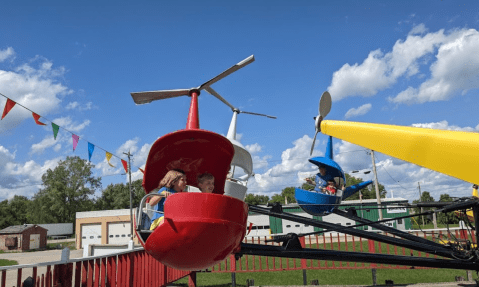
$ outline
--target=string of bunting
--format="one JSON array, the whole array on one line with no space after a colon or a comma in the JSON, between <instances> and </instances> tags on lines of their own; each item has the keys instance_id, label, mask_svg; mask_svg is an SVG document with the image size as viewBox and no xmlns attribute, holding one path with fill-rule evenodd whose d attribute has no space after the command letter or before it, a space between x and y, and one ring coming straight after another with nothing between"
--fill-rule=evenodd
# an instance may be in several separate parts
<instances>
[{"instance_id":1,"label":"string of bunting","mask_svg":"<svg viewBox=\"0 0 479 287\"><path fill-rule=\"evenodd\" d=\"M54 139L56 140L60 127L55 123L43 117L22 105L12 100L6 96L0 93L0 95L7 99L3 112L2 116L0 120L3 120L16 104L22 107L31 112L34 120L37 125L43 125L41 126L47 125L39 120L41 118L50 122L52 127ZM88 152L89 162L91 159L95 146L105 151L107 163L112 167L116 167L109 162L113 156L121 160L122 165L126 173L128 173L128 165L127 161L109 152L102 148L87 141L88 145ZM76 148L80 139L80 137L72 132L62 127L60 128L72 134L73 146L73 152ZM140 168L138 169L144 173L144 171Z\"/></svg>"}]
</instances>

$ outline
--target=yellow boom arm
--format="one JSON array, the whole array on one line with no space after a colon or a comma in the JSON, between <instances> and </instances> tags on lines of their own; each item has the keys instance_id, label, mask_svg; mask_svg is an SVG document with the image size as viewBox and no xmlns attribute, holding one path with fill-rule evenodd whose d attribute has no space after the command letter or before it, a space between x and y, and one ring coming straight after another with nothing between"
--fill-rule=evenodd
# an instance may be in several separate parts
<instances>
[{"instance_id":1,"label":"yellow boom arm","mask_svg":"<svg viewBox=\"0 0 479 287\"><path fill-rule=\"evenodd\" d=\"M341 121L324 120L321 124L321 132L323 133L367 148L424 167L446 174L471 183L475 183L479 182L479 134L470 132L453 131L377 124Z\"/></svg>"}]
</instances>

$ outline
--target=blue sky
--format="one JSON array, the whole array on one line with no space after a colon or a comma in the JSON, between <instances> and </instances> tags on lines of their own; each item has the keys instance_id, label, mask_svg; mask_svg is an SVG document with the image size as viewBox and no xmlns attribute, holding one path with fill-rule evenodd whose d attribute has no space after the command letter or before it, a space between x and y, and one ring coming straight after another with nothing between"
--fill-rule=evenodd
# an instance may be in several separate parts
<instances>
[{"instance_id":1,"label":"blue sky","mask_svg":"<svg viewBox=\"0 0 479 287\"><path fill-rule=\"evenodd\" d=\"M17 105L0 124L0 201L20 194L30 197L41 188L41 175L67 156L76 155L88 159L87 141L97 145L91 161L96 165L95 174L103 177L103 185L126 181L118 159L113 159L114 169L107 165L103 149L119 156L130 149L134 156L134 179L141 177L137 168L144 165L151 144L160 136L185 127L190 98L182 97L135 106L129 92L188 88L197 86L254 53L255 62L211 86L232 104L243 110L278 116L276 120L240 114L237 129L240 140L253 155L256 176L249 181L249 193L272 195L287 186L298 186L303 178L314 173L315 169L308 161L320 95L328 89L333 97L333 108L327 119L344 120L478 132L479 44L479 7L475 1L425 1L243 1L239 2L211 1L138 1L134 4L124 1L83 1L77 5L63 1L11 1L2 5L4 13L0 20L0 93L38 113L48 125L44 127L36 126L29 112ZM377 153L378 179L394 197L417 198L417 183L437 199L443 192L455 196L470 195L470 184ZM232 115L230 109L204 91L199 99L201 127L225 135ZM371 160L363 148L337 140L335 146L336 159L346 171L371 169ZM57 141L53 140L50 120L81 137L76 152L72 151L71 134L61 128ZM319 134L314 155L324 155L326 136ZM6 98L0 97L2 111Z\"/></svg>"}]
</instances>

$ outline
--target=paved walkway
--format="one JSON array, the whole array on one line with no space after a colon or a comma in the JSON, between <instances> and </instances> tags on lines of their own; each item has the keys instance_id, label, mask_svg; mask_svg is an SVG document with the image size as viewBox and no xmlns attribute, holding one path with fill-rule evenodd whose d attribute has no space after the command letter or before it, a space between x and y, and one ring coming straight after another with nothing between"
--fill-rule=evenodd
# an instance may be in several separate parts
<instances>
[{"instance_id":1,"label":"paved walkway","mask_svg":"<svg viewBox=\"0 0 479 287\"><path fill-rule=\"evenodd\" d=\"M4 259L13 260L17 261L19 265L40 263L43 262L48 262L57 261L61 260L61 256L62 250L48 250L44 251L31 252L7 253L0 253L0 259ZM16 286L17 274L17 270L7 270L6 286ZM78 250L70 250L70 258L79 258L83 257L83 249ZM27 278L32 275L32 268L26 268L22 270L22 282ZM38 274L41 278L41 274L46 274L46 266L37 268L37 276Z\"/></svg>"}]
</instances>

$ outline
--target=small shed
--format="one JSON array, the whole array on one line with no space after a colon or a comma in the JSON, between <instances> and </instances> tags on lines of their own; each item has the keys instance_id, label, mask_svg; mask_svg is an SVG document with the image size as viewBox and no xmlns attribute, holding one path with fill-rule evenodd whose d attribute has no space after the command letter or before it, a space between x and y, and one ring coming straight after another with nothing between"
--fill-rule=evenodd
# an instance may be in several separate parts
<instances>
[{"instance_id":1,"label":"small shed","mask_svg":"<svg viewBox=\"0 0 479 287\"><path fill-rule=\"evenodd\" d=\"M35 224L25 224L23 225L17 225L8 227L4 229L0 230L0 250L7 251L24 251L34 249L42 249L46 248L47 240L47 232L48 230Z\"/></svg>"}]
</instances>

